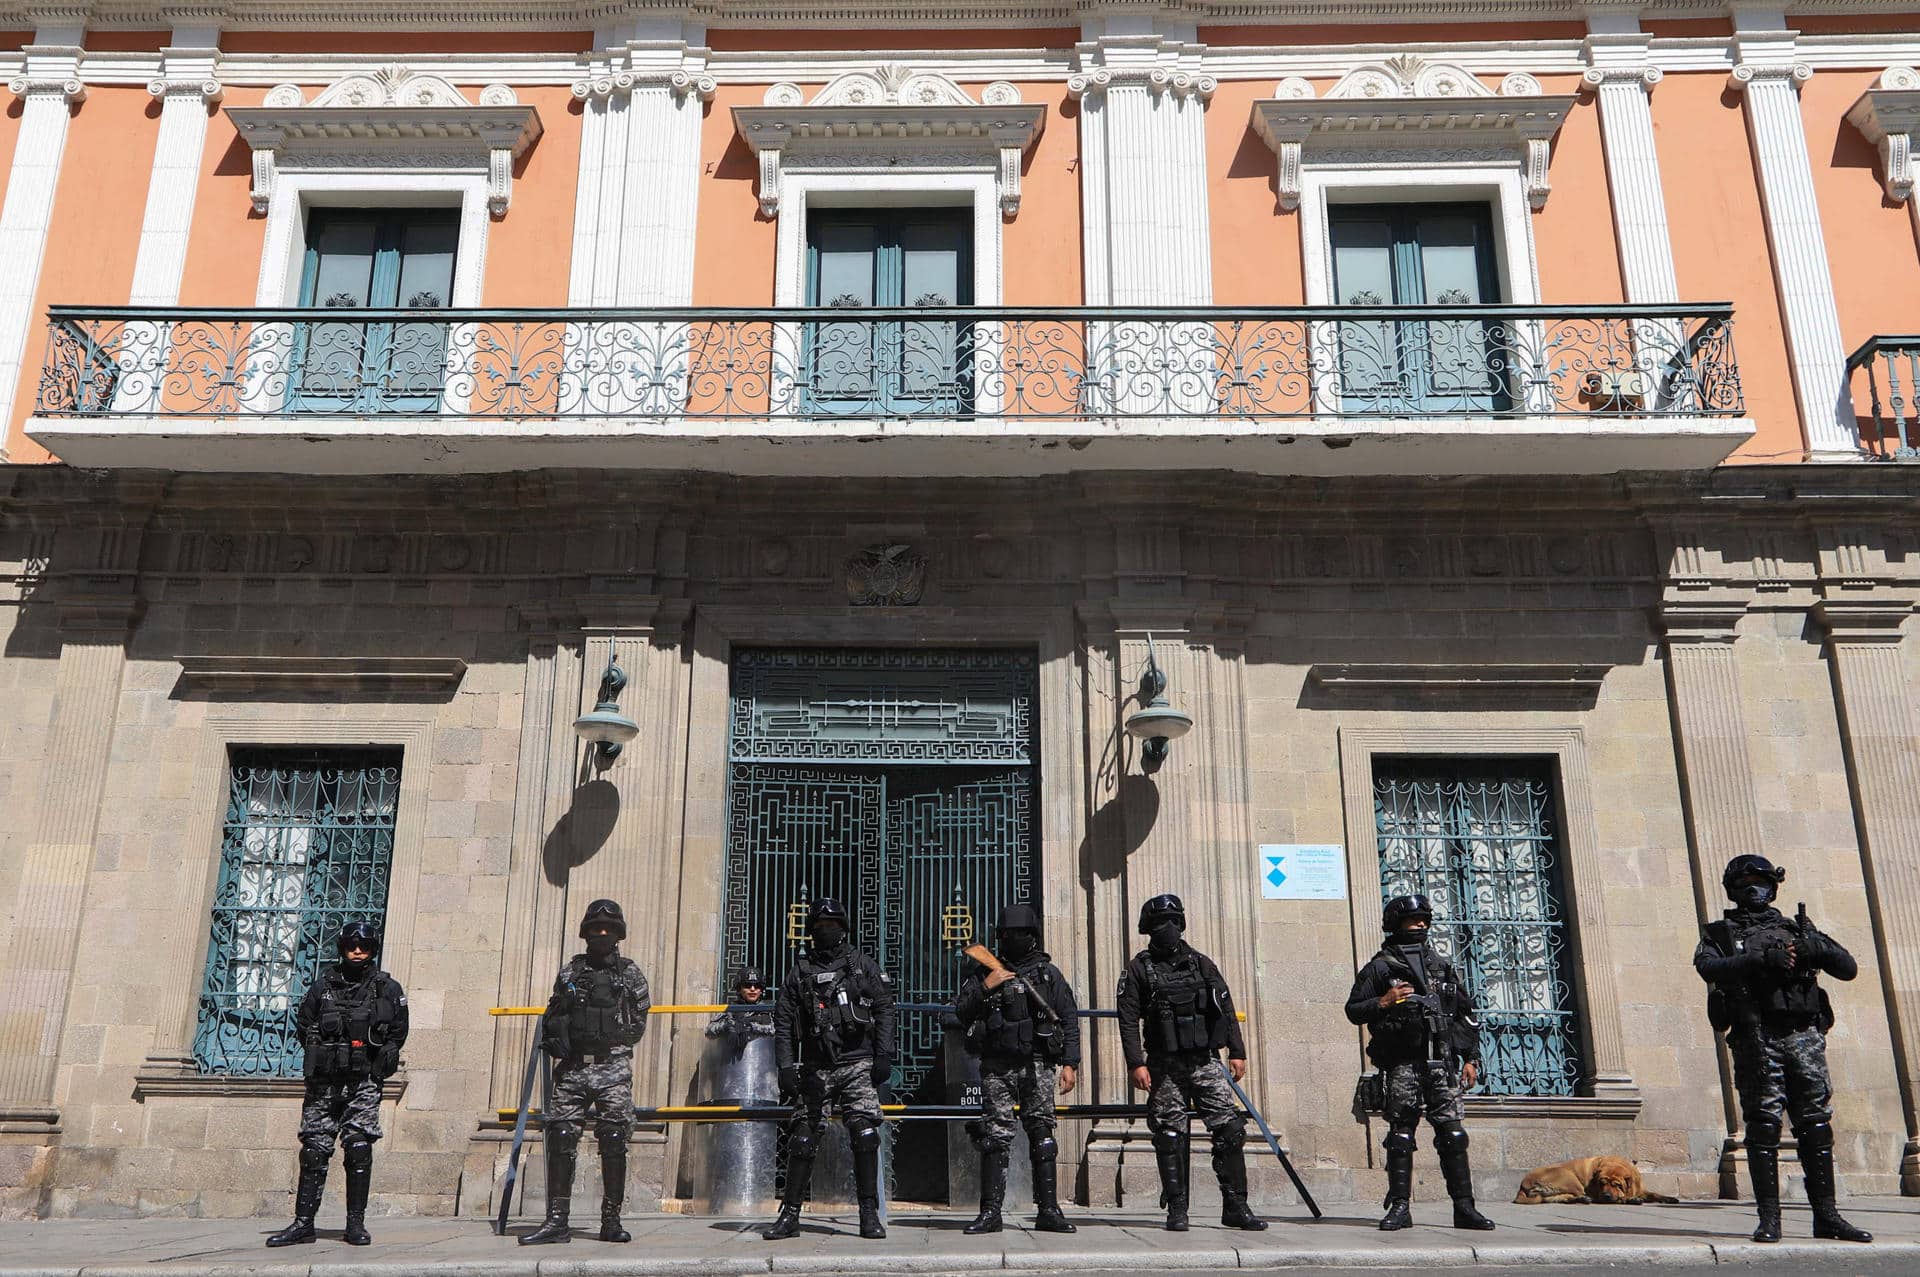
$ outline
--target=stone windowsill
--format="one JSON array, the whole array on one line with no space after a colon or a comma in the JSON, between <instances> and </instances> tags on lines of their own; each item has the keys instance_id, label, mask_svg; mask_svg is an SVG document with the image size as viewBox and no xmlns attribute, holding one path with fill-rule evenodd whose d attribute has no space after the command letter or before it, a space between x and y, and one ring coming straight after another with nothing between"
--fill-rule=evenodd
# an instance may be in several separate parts
<instances>
[{"instance_id":1,"label":"stone windowsill","mask_svg":"<svg viewBox=\"0 0 1920 1277\"><path fill-rule=\"evenodd\" d=\"M296 1098L304 1095L305 1081L300 1078L232 1076L203 1074L187 1066L151 1063L135 1074L135 1098L142 1099L165 1096L256 1098ZM407 1072L404 1067L381 1085L382 1100L398 1100L407 1086Z\"/></svg>"},{"instance_id":2,"label":"stone windowsill","mask_svg":"<svg viewBox=\"0 0 1920 1277\"><path fill-rule=\"evenodd\" d=\"M1642 1098L1636 1089L1599 1095L1552 1097L1526 1096L1469 1096L1465 1098L1465 1110L1468 1118L1535 1118L1556 1119L1577 1118L1623 1120L1630 1121L1636 1119L1642 1107Z\"/></svg>"}]
</instances>

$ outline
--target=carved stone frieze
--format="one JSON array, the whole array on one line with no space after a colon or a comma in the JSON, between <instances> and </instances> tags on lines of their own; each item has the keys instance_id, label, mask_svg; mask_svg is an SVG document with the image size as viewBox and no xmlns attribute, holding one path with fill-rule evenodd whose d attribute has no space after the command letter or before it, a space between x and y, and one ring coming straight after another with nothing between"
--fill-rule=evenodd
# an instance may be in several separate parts
<instances>
[{"instance_id":1,"label":"carved stone frieze","mask_svg":"<svg viewBox=\"0 0 1920 1277\"><path fill-rule=\"evenodd\" d=\"M927 573L927 558L905 543L870 545L850 555L844 565L848 601L855 606L909 606L920 602L926 585Z\"/></svg>"}]
</instances>

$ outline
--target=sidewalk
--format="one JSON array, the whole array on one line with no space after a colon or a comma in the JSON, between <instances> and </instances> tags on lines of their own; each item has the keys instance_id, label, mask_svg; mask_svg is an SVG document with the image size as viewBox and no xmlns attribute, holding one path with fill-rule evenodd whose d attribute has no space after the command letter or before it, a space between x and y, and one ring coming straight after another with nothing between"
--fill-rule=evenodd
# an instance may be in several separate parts
<instances>
[{"instance_id":1,"label":"sidewalk","mask_svg":"<svg viewBox=\"0 0 1920 1277\"><path fill-rule=\"evenodd\" d=\"M492 1235L485 1224L449 1218L370 1218L375 1245L357 1250L338 1241L338 1208L322 1214L320 1242L269 1252L261 1243L284 1220L68 1220L0 1223L0 1277L130 1277L142 1273L176 1277L393 1277L420 1272L438 1277L647 1277L665 1275L888 1273L1339 1267L1526 1266L1569 1263L1667 1266L1789 1262L1812 1255L1909 1256L1920 1273L1920 1202L1883 1197L1845 1202L1850 1218L1878 1235L1872 1247L1812 1241L1805 1204L1787 1204L1784 1243L1760 1247L1747 1240L1754 1218L1746 1203L1705 1202L1643 1207L1528 1207L1482 1203L1500 1231L1473 1235L1448 1228L1446 1202L1417 1205L1418 1228L1387 1236L1375 1230L1373 1217L1342 1205L1317 1224L1289 1208L1264 1235L1229 1231L1200 1215L1187 1235L1160 1230L1157 1217L1134 1212L1072 1212L1081 1230L1072 1236L1038 1235L1016 1226L999 1235L968 1237L960 1232L969 1215L897 1212L885 1242L861 1242L846 1215L813 1216L801 1238L773 1244L758 1237L758 1224L673 1215L644 1215L626 1221L634 1243L607 1246L578 1229L572 1244L531 1249Z\"/></svg>"}]
</instances>

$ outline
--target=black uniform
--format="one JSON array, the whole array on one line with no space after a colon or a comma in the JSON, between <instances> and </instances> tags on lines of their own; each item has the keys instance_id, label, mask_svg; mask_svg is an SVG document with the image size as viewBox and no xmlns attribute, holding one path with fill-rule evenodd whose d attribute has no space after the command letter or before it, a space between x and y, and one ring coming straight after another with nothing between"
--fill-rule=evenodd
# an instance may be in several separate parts
<instances>
[{"instance_id":1,"label":"black uniform","mask_svg":"<svg viewBox=\"0 0 1920 1277\"><path fill-rule=\"evenodd\" d=\"M797 1235L799 1214L808 1192L818 1141L825 1128L829 1103L840 1113L852 1146L863 1237L885 1237L879 1214L878 1156L882 1120L879 1089L890 1077L896 1053L896 1014L892 981L873 960L853 947L846 937L846 913L837 901L823 897L812 904L808 920L812 946L788 974L774 1006L774 1050L783 1092L796 1102L789 1126L787 1175L780 1217L765 1236L774 1240Z\"/></svg>"},{"instance_id":2,"label":"black uniform","mask_svg":"<svg viewBox=\"0 0 1920 1277\"><path fill-rule=\"evenodd\" d=\"M1858 965L1845 948L1801 917L1789 918L1770 905L1786 872L1759 856L1736 856L1723 874L1723 884L1737 905L1706 926L1694 958L1695 969L1709 985L1709 1018L1716 1031L1726 1031L1745 1128L1749 1168L1760 1222L1754 1240L1775 1242L1779 1236L1778 1148L1784 1119L1792 1122L1814 1215L1816 1236L1865 1241L1872 1239L1838 1215L1832 1156L1831 1083L1825 1053L1825 1035L1833 1022L1831 1006L1817 979L1823 972L1843 981L1856 978Z\"/></svg>"},{"instance_id":3,"label":"black uniform","mask_svg":"<svg viewBox=\"0 0 1920 1277\"><path fill-rule=\"evenodd\" d=\"M1004 912L999 927L1003 961L1015 977L988 989L984 970L963 979L954 1007L969 1046L980 1056L982 1119L973 1127L982 1158L981 1213L966 1231L979 1234L1000 1230L1008 1161L1016 1124L1028 1133L1039 1231L1072 1232L1058 1206L1055 1097L1060 1066L1079 1068L1081 1049L1077 1002L1070 985L1041 946L1039 916L1027 905L1012 905ZM1034 999L1050 1010L1051 1017L1041 1016Z\"/></svg>"},{"instance_id":4,"label":"black uniform","mask_svg":"<svg viewBox=\"0 0 1920 1277\"><path fill-rule=\"evenodd\" d=\"M1135 955L1123 972L1115 995L1120 1036L1128 1070L1146 1066L1151 1078L1148 1114L1168 1216L1166 1227L1174 1232L1187 1229L1189 1103L1211 1133L1213 1168L1221 1186L1224 1226L1256 1231L1267 1227L1249 1209L1245 1158L1245 1121L1227 1078L1220 1072L1217 1053L1224 1048L1230 1060L1246 1060L1247 1053L1230 990L1214 962L1185 942L1185 910L1177 896L1161 894L1143 905L1138 929L1153 938L1148 948Z\"/></svg>"},{"instance_id":5,"label":"black uniform","mask_svg":"<svg viewBox=\"0 0 1920 1277\"><path fill-rule=\"evenodd\" d=\"M267 1239L272 1247L314 1241L314 1223L336 1139L340 1142L346 1181L347 1222L343 1237L351 1245L369 1244L363 1219L370 1187L373 1145L382 1135L379 1119L382 1082L397 1070L409 1029L407 1002L401 986L369 960L356 966L343 958L350 944L377 956L380 938L369 923L348 923L335 943L343 956L340 964L328 967L303 996L295 1015L295 1028L304 1050L305 1091L299 1134L301 1144L294 1224Z\"/></svg>"},{"instance_id":6,"label":"black uniform","mask_svg":"<svg viewBox=\"0 0 1920 1277\"><path fill-rule=\"evenodd\" d=\"M1358 971L1344 1011L1351 1023L1368 1026L1368 1057L1383 1073L1386 1095L1386 1164L1388 1191L1381 1227L1390 1231L1409 1226L1415 1135L1423 1110L1434 1131L1434 1142L1454 1205L1456 1228L1492 1228L1474 1205L1464 1117L1463 1065L1480 1066L1479 1026L1472 996L1452 964L1427 941L1425 932L1399 932L1400 921L1423 917L1431 924L1431 909L1424 896L1408 896L1390 902L1382 918L1389 937L1374 957ZM1415 996L1387 1008L1379 1002L1396 981L1412 986Z\"/></svg>"}]
</instances>

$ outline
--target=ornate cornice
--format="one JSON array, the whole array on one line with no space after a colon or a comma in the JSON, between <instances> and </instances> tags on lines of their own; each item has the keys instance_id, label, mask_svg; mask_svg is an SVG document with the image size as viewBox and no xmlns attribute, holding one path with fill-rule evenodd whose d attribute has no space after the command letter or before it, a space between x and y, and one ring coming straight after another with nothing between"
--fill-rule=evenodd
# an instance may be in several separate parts
<instances>
[{"instance_id":1,"label":"ornate cornice","mask_svg":"<svg viewBox=\"0 0 1920 1277\"><path fill-rule=\"evenodd\" d=\"M994 166L1003 215L1013 216L1020 201L1020 158L1038 135L1045 117L1045 105L1021 103L1019 89L1007 82L988 84L977 103L947 76L890 65L840 75L809 102L798 85L780 82L768 89L762 106L732 108L736 129L760 161L760 210L768 217L778 214L784 165L809 154L832 154L836 164L863 162L893 166L981 164Z\"/></svg>"},{"instance_id":2,"label":"ornate cornice","mask_svg":"<svg viewBox=\"0 0 1920 1277\"><path fill-rule=\"evenodd\" d=\"M1847 120L1877 147L1881 160L1881 180L1887 197L1899 203L1911 198L1920 175L1912 145L1913 135L1920 131L1920 74L1910 67L1887 68L1874 87L1866 91L1848 111Z\"/></svg>"},{"instance_id":3,"label":"ornate cornice","mask_svg":"<svg viewBox=\"0 0 1920 1277\"><path fill-rule=\"evenodd\" d=\"M479 106L472 105L445 79L393 65L371 74L350 74L323 91L310 105L297 85L276 86L259 107L229 109L228 115L253 152L252 204L263 213L269 206L278 171L285 166L323 164L349 167L413 161L432 167L472 166L487 175L489 206L496 216L504 214L510 202L512 164L542 133L537 110L517 103L512 88L497 83L482 89Z\"/></svg>"},{"instance_id":4,"label":"ornate cornice","mask_svg":"<svg viewBox=\"0 0 1920 1277\"><path fill-rule=\"evenodd\" d=\"M1549 195L1548 167L1552 139L1575 104L1572 95L1546 95L1532 75L1516 73L1506 76L1496 94L1463 68L1405 53L1348 73L1320 100L1310 82L1295 76L1279 83L1272 97L1254 102L1251 125L1279 157L1278 191L1282 208L1299 206L1301 168L1315 151L1337 147L1343 152L1426 152L1439 159L1475 152L1504 157L1523 168L1529 201L1537 210Z\"/></svg>"}]
</instances>

